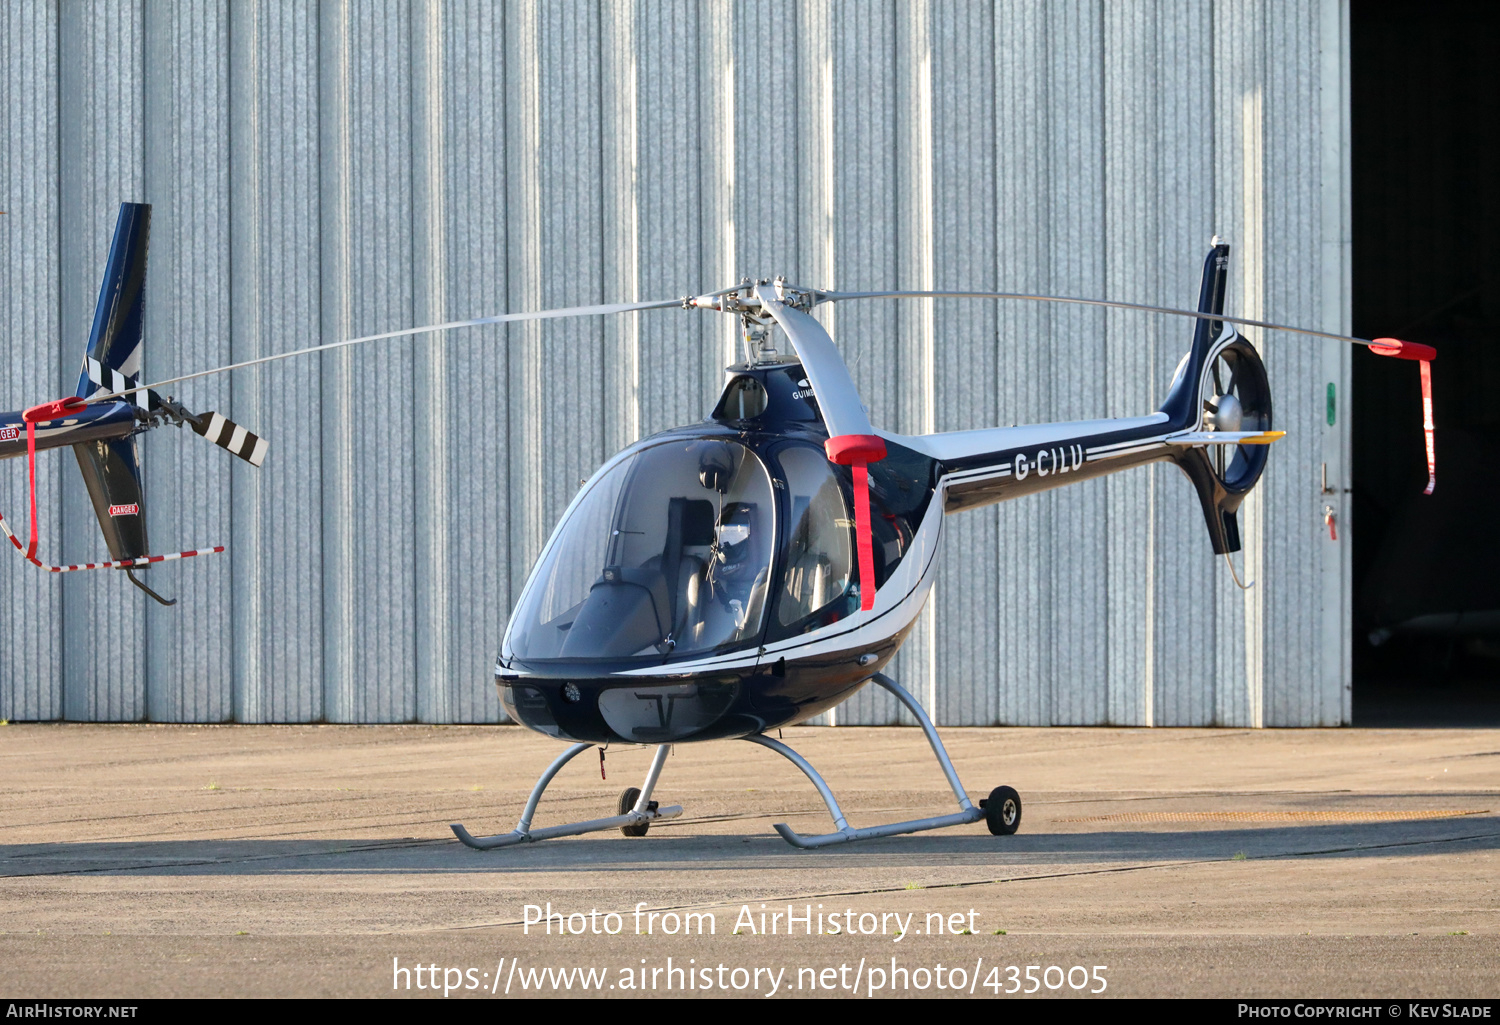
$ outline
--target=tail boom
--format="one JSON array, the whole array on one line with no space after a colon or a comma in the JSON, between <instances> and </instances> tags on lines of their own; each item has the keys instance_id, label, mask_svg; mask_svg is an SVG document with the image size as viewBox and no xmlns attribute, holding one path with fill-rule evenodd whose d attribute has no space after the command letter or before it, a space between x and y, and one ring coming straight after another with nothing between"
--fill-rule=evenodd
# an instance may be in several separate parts
<instances>
[{"instance_id":1,"label":"tail boom","mask_svg":"<svg viewBox=\"0 0 1500 1025\"><path fill-rule=\"evenodd\" d=\"M86 406L60 420L35 423L35 449L39 451L98 441L106 441L128 437L141 428L131 404L123 400ZM28 451L26 425L21 411L0 413L0 460L26 456Z\"/></svg>"},{"instance_id":2,"label":"tail boom","mask_svg":"<svg viewBox=\"0 0 1500 1025\"><path fill-rule=\"evenodd\" d=\"M1023 426L912 437L887 435L892 440L936 459L945 512L954 513L1049 490L1156 461L1175 460L1181 451L1173 439L1184 432L1160 413L1143 417Z\"/></svg>"},{"instance_id":3,"label":"tail boom","mask_svg":"<svg viewBox=\"0 0 1500 1025\"><path fill-rule=\"evenodd\" d=\"M1240 549L1236 510L1264 471L1267 445L1284 435L1271 429L1270 389L1258 353L1229 322L1205 317L1196 322L1192 343L1177 369L1160 411L1141 417L999 428L911 437L889 434L883 437L936 459L944 512L960 512L1159 461L1174 462L1189 478L1199 495L1214 552L1219 555ZM1216 237L1204 265L1197 312L1223 314L1229 246ZM1229 372L1226 387L1222 370L1227 365Z\"/></svg>"}]
</instances>

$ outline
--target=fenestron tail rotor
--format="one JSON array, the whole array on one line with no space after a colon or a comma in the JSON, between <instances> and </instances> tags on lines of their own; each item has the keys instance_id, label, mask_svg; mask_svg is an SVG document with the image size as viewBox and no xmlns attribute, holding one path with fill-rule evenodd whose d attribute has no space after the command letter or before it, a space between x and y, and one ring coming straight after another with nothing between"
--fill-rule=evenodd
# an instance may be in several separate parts
<instances>
[{"instance_id":1,"label":"fenestron tail rotor","mask_svg":"<svg viewBox=\"0 0 1500 1025\"><path fill-rule=\"evenodd\" d=\"M1210 444L1214 473L1221 484L1231 491L1247 490L1261 474L1266 458L1266 445L1259 439L1272 430L1271 395L1263 365L1246 343L1237 341L1219 350L1208 369L1213 392L1202 399L1204 429L1210 436L1222 433L1243 435L1248 438L1235 444Z\"/></svg>"}]
</instances>

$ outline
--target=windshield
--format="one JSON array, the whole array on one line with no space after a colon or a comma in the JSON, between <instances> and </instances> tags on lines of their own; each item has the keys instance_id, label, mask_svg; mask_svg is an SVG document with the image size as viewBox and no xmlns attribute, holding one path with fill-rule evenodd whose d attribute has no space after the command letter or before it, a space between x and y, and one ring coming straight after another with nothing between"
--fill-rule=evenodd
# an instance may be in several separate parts
<instances>
[{"instance_id":1,"label":"windshield","mask_svg":"<svg viewBox=\"0 0 1500 1025\"><path fill-rule=\"evenodd\" d=\"M536 568L514 617L510 644L520 659L620 658L705 651L750 640L760 635L775 537L774 506L769 475L757 456L736 441L702 439L664 443L632 453L597 479L563 524L542 562Z\"/></svg>"}]
</instances>

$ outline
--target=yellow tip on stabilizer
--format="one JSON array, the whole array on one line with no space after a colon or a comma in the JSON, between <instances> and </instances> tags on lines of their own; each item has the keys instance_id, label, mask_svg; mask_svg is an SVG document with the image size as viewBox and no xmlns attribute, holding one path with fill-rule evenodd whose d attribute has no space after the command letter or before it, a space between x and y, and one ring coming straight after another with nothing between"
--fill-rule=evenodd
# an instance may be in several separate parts
<instances>
[{"instance_id":1,"label":"yellow tip on stabilizer","mask_svg":"<svg viewBox=\"0 0 1500 1025\"><path fill-rule=\"evenodd\" d=\"M1286 436L1286 431L1266 431L1254 437L1241 440L1238 444L1251 445L1269 445Z\"/></svg>"}]
</instances>

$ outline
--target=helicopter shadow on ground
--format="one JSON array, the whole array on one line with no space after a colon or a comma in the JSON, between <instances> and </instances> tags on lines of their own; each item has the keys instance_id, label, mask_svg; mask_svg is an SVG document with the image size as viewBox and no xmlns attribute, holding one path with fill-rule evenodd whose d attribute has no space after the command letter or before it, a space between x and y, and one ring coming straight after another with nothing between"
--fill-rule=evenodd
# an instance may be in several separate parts
<instances>
[{"instance_id":1,"label":"helicopter shadow on ground","mask_svg":"<svg viewBox=\"0 0 1500 1025\"><path fill-rule=\"evenodd\" d=\"M813 851L797 851L773 834L686 835L667 830L637 840L618 837L555 840L484 852L467 849L451 838L363 840L290 840L256 839L70 842L0 845L0 877L71 875L218 875L530 873L604 872L717 874L764 870L891 868L975 869L995 877L1124 865L1317 857L1424 857L1460 851L1500 850L1500 816L1485 814L1453 819L1275 826L1261 828L1020 833L1009 838L945 832L870 840Z\"/></svg>"}]
</instances>

